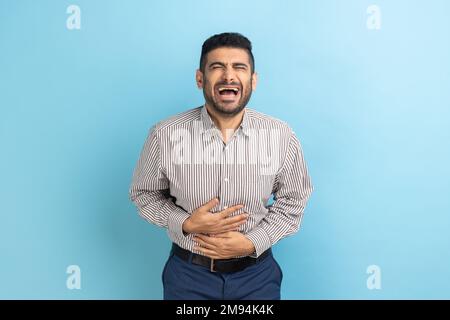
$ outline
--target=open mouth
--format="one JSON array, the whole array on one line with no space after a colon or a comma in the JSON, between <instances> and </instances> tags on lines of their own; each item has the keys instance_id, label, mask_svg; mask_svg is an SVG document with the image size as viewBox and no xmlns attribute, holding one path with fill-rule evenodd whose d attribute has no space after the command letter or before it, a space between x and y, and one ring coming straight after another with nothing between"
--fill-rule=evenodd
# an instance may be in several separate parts
<instances>
[{"instance_id":1,"label":"open mouth","mask_svg":"<svg viewBox=\"0 0 450 320\"><path fill-rule=\"evenodd\" d=\"M235 87L232 88L228 87L219 87L219 89L218 90L220 95L233 95L231 94L237 95L239 93L239 89Z\"/></svg>"},{"instance_id":2,"label":"open mouth","mask_svg":"<svg viewBox=\"0 0 450 320\"><path fill-rule=\"evenodd\" d=\"M226 101L234 101L240 94L240 88L238 87L223 86L219 86L217 90L218 95L219 95L221 100Z\"/></svg>"}]
</instances>

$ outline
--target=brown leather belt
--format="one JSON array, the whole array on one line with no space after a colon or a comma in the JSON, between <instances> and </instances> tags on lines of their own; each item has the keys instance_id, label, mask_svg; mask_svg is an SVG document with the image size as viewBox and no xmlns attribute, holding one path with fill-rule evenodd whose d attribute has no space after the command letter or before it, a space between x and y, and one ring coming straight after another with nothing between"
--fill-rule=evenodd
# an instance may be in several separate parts
<instances>
[{"instance_id":1,"label":"brown leather belt","mask_svg":"<svg viewBox=\"0 0 450 320\"><path fill-rule=\"evenodd\" d=\"M178 244L173 243L172 248L172 253L187 262L191 262L193 264L204 266L209 268L211 272L227 273L241 271L250 266L260 262L265 258L272 254L271 248L262 253L258 258L247 257L228 259L212 259L208 257L194 253L188 250L184 249L177 245Z\"/></svg>"}]
</instances>

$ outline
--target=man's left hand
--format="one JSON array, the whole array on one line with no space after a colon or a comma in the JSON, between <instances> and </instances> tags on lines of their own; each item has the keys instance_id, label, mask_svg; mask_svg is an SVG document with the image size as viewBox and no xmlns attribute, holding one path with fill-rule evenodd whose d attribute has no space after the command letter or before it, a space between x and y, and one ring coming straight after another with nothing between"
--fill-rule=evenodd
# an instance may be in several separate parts
<instances>
[{"instance_id":1,"label":"man's left hand","mask_svg":"<svg viewBox=\"0 0 450 320\"><path fill-rule=\"evenodd\" d=\"M215 234L212 236L201 234L196 235L194 238L198 245L194 247L194 249L211 258L216 259L226 259L238 256L246 256L252 254L255 250L253 243L241 233L236 231L224 232L226 233Z\"/></svg>"}]
</instances>

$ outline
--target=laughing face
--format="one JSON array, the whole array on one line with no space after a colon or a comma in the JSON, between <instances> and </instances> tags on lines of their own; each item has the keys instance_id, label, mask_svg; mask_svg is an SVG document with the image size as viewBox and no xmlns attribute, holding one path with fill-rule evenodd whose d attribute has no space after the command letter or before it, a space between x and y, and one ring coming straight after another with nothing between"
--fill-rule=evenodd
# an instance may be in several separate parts
<instances>
[{"instance_id":1,"label":"laughing face","mask_svg":"<svg viewBox=\"0 0 450 320\"><path fill-rule=\"evenodd\" d=\"M198 87L202 88L206 103L216 112L224 116L232 116L237 114L245 108L251 96L252 91L256 89L256 81L257 83L256 73L252 73L249 55L245 49L222 47L213 50L208 53L204 69L204 72L197 70L196 78Z\"/></svg>"}]
</instances>

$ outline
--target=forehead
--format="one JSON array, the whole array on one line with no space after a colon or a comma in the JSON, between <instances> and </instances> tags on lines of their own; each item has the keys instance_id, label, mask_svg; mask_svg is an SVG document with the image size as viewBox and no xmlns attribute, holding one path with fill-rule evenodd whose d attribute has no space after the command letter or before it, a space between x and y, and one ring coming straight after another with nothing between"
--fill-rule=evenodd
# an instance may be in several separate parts
<instances>
[{"instance_id":1,"label":"forehead","mask_svg":"<svg viewBox=\"0 0 450 320\"><path fill-rule=\"evenodd\" d=\"M207 56L207 63L210 63L216 61L224 62L229 63L236 63L238 62L243 63L250 64L250 60L248 52L244 49L239 48L235 48L221 47L222 48L217 48L209 52Z\"/></svg>"}]
</instances>

